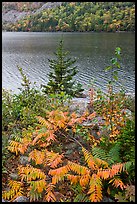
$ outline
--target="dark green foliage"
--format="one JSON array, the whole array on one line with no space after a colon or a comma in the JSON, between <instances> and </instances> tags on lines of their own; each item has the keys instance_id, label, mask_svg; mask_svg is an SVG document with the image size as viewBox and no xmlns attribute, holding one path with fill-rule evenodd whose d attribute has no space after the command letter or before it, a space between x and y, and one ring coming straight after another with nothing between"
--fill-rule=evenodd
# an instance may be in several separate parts
<instances>
[{"instance_id":1,"label":"dark green foliage","mask_svg":"<svg viewBox=\"0 0 137 204\"><path fill-rule=\"evenodd\" d=\"M2 130L7 130L9 122L12 120L12 106L13 108L12 104L13 105L12 101L12 97L11 92L4 89L2 89Z\"/></svg>"},{"instance_id":2,"label":"dark green foliage","mask_svg":"<svg viewBox=\"0 0 137 204\"><path fill-rule=\"evenodd\" d=\"M118 79L118 73L117 69L121 68L120 67L120 65L119 61L121 58L121 48L120 47L116 47L115 52L115 57L111 59L111 63L112 65L105 68L105 71L111 71L111 80L109 82L109 84L115 85L114 84Z\"/></svg>"},{"instance_id":3,"label":"dark green foliage","mask_svg":"<svg viewBox=\"0 0 137 204\"><path fill-rule=\"evenodd\" d=\"M8 138L5 134L4 136L4 132L2 135L2 173L8 173L7 168L6 169L5 165L9 156L9 153L6 147L7 147L8 143Z\"/></svg>"},{"instance_id":4,"label":"dark green foliage","mask_svg":"<svg viewBox=\"0 0 137 204\"><path fill-rule=\"evenodd\" d=\"M128 120L125 127L123 127L122 132L119 136L117 141L120 143L121 147L121 151L120 151L122 159L126 162L127 161L134 161L135 157L135 121L133 120Z\"/></svg>"},{"instance_id":5,"label":"dark green foliage","mask_svg":"<svg viewBox=\"0 0 137 204\"><path fill-rule=\"evenodd\" d=\"M79 194L75 197L73 202L90 202L88 198L89 197L82 193L80 194Z\"/></svg>"},{"instance_id":6,"label":"dark green foliage","mask_svg":"<svg viewBox=\"0 0 137 204\"><path fill-rule=\"evenodd\" d=\"M109 159L111 164L118 163L122 162L120 154L120 150L121 148L119 143L115 143L117 144L113 144L115 145L113 146L112 147L109 151L108 153L108 157Z\"/></svg>"},{"instance_id":7,"label":"dark green foliage","mask_svg":"<svg viewBox=\"0 0 137 204\"><path fill-rule=\"evenodd\" d=\"M76 68L78 67L72 65L77 61L70 58L67 58L68 52L65 52L63 48L63 40L60 40L59 45L55 54L56 55L56 59L49 59L50 67L52 71L49 74L49 81L47 85L42 85L42 91L47 94L51 93L56 94L60 94L63 92L71 96L75 96L84 90L82 89L80 84L76 84L75 86L75 80L73 80L73 78L77 73L78 72Z\"/></svg>"},{"instance_id":8,"label":"dark green foliage","mask_svg":"<svg viewBox=\"0 0 137 204\"><path fill-rule=\"evenodd\" d=\"M120 147L120 156L123 162L130 162L131 164L128 169L129 174L129 178L128 178L133 184L135 181L135 121L133 120L128 120L125 127L123 127L122 132L118 137L117 141L120 145L121 149Z\"/></svg>"},{"instance_id":9,"label":"dark green foliage","mask_svg":"<svg viewBox=\"0 0 137 204\"><path fill-rule=\"evenodd\" d=\"M119 143L115 143L117 144L111 145L111 148L109 148L106 150L105 150L101 147L93 147L92 149L92 153L94 157L99 158L103 160L108 162L111 165L115 163L119 163L123 160L120 159L120 147Z\"/></svg>"}]
</instances>

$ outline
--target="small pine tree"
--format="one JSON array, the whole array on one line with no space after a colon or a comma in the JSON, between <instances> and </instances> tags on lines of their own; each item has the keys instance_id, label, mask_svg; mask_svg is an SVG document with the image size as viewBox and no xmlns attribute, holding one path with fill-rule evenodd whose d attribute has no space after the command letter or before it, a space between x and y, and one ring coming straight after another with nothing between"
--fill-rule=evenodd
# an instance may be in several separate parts
<instances>
[{"instance_id":1,"label":"small pine tree","mask_svg":"<svg viewBox=\"0 0 137 204\"><path fill-rule=\"evenodd\" d=\"M55 93L60 94L61 92L65 92L67 94L71 96L76 96L80 94L83 91L82 86L79 82L75 86L75 80L73 80L73 76L75 76L76 75L78 71L76 66L72 67L71 66L76 62L75 58L73 61L71 58L66 58L66 57L68 54L68 52L65 52L63 48L63 40L60 40L59 45L56 52L55 51L56 59L49 59L50 67L52 70L49 74L49 81L47 85L42 85L42 91L47 94L50 93L57 94Z\"/></svg>"}]
</instances>

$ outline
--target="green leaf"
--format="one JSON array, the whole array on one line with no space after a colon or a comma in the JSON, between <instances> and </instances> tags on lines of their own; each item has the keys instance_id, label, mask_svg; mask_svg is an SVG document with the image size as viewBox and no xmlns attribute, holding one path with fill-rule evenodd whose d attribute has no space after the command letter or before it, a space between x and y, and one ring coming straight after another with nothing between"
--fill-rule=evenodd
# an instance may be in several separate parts
<instances>
[{"instance_id":1,"label":"green leaf","mask_svg":"<svg viewBox=\"0 0 137 204\"><path fill-rule=\"evenodd\" d=\"M107 71L113 68L111 67L113 66L107 66L105 69L105 71Z\"/></svg>"},{"instance_id":2,"label":"green leaf","mask_svg":"<svg viewBox=\"0 0 137 204\"><path fill-rule=\"evenodd\" d=\"M118 80L118 77L115 75L112 77L116 80Z\"/></svg>"},{"instance_id":3,"label":"green leaf","mask_svg":"<svg viewBox=\"0 0 137 204\"><path fill-rule=\"evenodd\" d=\"M112 58L111 61L112 64L115 65L117 61L117 58Z\"/></svg>"},{"instance_id":4,"label":"green leaf","mask_svg":"<svg viewBox=\"0 0 137 204\"><path fill-rule=\"evenodd\" d=\"M121 51L121 48L119 47L118 46L115 50L115 54L120 55Z\"/></svg>"},{"instance_id":5,"label":"green leaf","mask_svg":"<svg viewBox=\"0 0 137 204\"><path fill-rule=\"evenodd\" d=\"M117 67L118 68L120 68L120 65L117 61L115 64Z\"/></svg>"},{"instance_id":6,"label":"green leaf","mask_svg":"<svg viewBox=\"0 0 137 204\"><path fill-rule=\"evenodd\" d=\"M118 75L118 72L116 71L113 72L114 75Z\"/></svg>"}]
</instances>

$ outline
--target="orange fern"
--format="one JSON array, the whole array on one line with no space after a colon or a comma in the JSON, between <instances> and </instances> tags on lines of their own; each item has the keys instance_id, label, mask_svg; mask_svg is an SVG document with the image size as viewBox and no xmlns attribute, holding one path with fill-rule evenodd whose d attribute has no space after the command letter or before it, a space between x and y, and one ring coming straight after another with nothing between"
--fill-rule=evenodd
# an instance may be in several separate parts
<instances>
[{"instance_id":1,"label":"orange fern","mask_svg":"<svg viewBox=\"0 0 137 204\"><path fill-rule=\"evenodd\" d=\"M35 148L34 150L30 152L29 157L29 162L31 159L35 161L36 165L39 164L43 164L45 159L45 152L36 150Z\"/></svg>"},{"instance_id":2,"label":"orange fern","mask_svg":"<svg viewBox=\"0 0 137 204\"><path fill-rule=\"evenodd\" d=\"M11 202L19 196L22 196L23 194L23 186L22 182L10 180L9 183L10 190L8 191L4 191L2 195L3 198L6 199L10 200L10 202Z\"/></svg>"},{"instance_id":3,"label":"orange fern","mask_svg":"<svg viewBox=\"0 0 137 204\"><path fill-rule=\"evenodd\" d=\"M58 164L62 163L63 154L59 155L59 153L57 153L46 151L46 157L47 165L51 167L52 168L53 168L57 167Z\"/></svg>"},{"instance_id":4,"label":"orange fern","mask_svg":"<svg viewBox=\"0 0 137 204\"><path fill-rule=\"evenodd\" d=\"M46 179L46 176L40 169L32 167L33 166L28 165L25 167L21 165L18 167L20 178L21 176L21 181L27 181L27 182L38 179Z\"/></svg>"},{"instance_id":5,"label":"orange fern","mask_svg":"<svg viewBox=\"0 0 137 204\"><path fill-rule=\"evenodd\" d=\"M53 176L52 179L52 184L54 184L54 185L58 183L60 181L64 180L64 178L68 172L69 170L69 165L68 165L61 167L57 169L51 170L49 171L49 175Z\"/></svg>"},{"instance_id":6,"label":"orange fern","mask_svg":"<svg viewBox=\"0 0 137 204\"><path fill-rule=\"evenodd\" d=\"M8 150L14 153L14 151L17 156L19 153L25 154L24 153L26 152L27 148L30 143L31 142L27 140L27 142L23 142L25 141L23 139L22 142L12 141L11 139L9 146L8 145Z\"/></svg>"},{"instance_id":7,"label":"orange fern","mask_svg":"<svg viewBox=\"0 0 137 204\"><path fill-rule=\"evenodd\" d=\"M84 166L82 166L73 162L68 161L68 164L69 170L73 171L78 174L81 175L86 175L90 173L88 168Z\"/></svg>"},{"instance_id":8,"label":"orange fern","mask_svg":"<svg viewBox=\"0 0 137 204\"><path fill-rule=\"evenodd\" d=\"M51 202L55 202L56 200L56 198L53 190L55 186L51 183L49 183L46 188L46 195L44 197L44 201Z\"/></svg>"},{"instance_id":9,"label":"orange fern","mask_svg":"<svg viewBox=\"0 0 137 204\"><path fill-rule=\"evenodd\" d=\"M100 177L96 174L92 174L92 176L90 180L90 185L89 189L88 194L90 194L89 198L91 202L100 202L102 199L102 183Z\"/></svg>"},{"instance_id":10,"label":"orange fern","mask_svg":"<svg viewBox=\"0 0 137 204\"><path fill-rule=\"evenodd\" d=\"M85 160L87 163L89 168L91 168L93 170L97 170L98 168L98 167L96 163L94 158L91 153L87 151L84 147L82 147L82 151L84 155L85 159Z\"/></svg>"},{"instance_id":11,"label":"orange fern","mask_svg":"<svg viewBox=\"0 0 137 204\"><path fill-rule=\"evenodd\" d=\"M75 175L67 174L67 179L71 181L71 184L77 184L79 182L80 176L79 175Z\"/></svg>"},{"instance_id":12,"label":"orange fern","mask_svg":"<svg viewBox=\"0 0 137 204\"><path fill-rule=\"evenodd\" d=\"M125 189L126 187L123 182L122 182L120 178L114 178L110 180L109 183L113 183L111 184L117 188L120 187L123 191L124 187Z\"/></svg>"}]
</instances>

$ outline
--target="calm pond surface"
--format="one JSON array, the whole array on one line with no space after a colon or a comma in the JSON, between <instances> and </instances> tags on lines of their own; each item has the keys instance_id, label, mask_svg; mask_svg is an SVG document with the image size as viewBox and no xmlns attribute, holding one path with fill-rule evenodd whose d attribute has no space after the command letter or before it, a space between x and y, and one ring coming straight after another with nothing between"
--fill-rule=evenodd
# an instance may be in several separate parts
<instances>
[{"instance_id":1,"label":"calm pond surface","mask_svg":"<svg viewBox=\"0 0 137 204\"><path fill-rule=\"evenodd\" d=\"M50 70L49 65L48 59L52 59L55 58L54 53L62 36L64 40L64 49L70 52L69 56L76 59L76 63L79 73L75 77L76 81L82 83L84 88L89 89L89 84L94 80L94 86L100 88L104 91L106 91L106 85L110 77L110 72L104 72L104 67L111 65L110 60L114 55L114 51L116 47L121 47L122 51L121 67L119 70L119 80L116 85L115 90L119 89L122 84L127 92L135 92L135 33L69 33L65 33L59 32L55 33L33 32L2 32L2 88L10 89L17 93L19 92L18 88L21 87L21 76L17 68L17 64L18 65L23 68L24 72L29 78L31 82L36 82L37 87L40 87L41 84L47 84L48 80L48 74Z\"/></svg>"}]
</instances>

